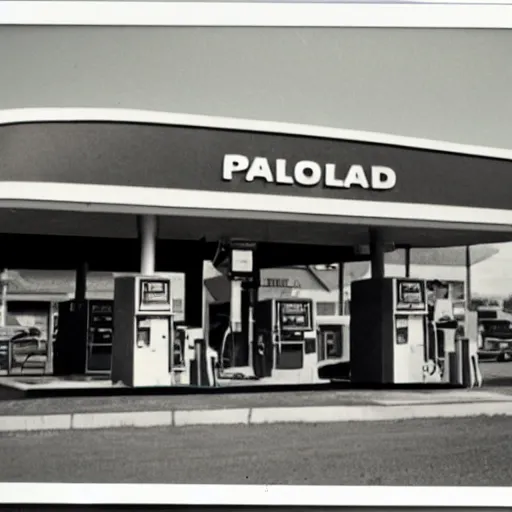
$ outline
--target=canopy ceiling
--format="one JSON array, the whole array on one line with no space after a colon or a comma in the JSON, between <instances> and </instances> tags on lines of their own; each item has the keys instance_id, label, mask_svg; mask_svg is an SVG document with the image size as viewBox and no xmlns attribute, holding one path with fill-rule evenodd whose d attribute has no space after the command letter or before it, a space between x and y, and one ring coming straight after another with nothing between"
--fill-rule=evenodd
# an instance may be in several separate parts
<instances>
[{"instance_id":1,"label":"canopy ceiling","mask_svg":"<svg viewBox=\"0 0 512 512\"><path fill-rule=\"evenodd\" d=\"M508 191L512 182L512 152L387 136L272 123L133 111L86 109L26 110L0 112L0 240L10 250L2 256L6 267L31 268L38 264L63 269L67 255L74 266L76 259L86 254L97 270L113 270L116 249L124 248L127 271L138 267L137 214L159 214L159 257L166 271L185 264L188 250L201 250L207 258L214 255L219 238L246 238L260 243L259 255L264 266L320 263L368 258L362 248L369 243L369 226L379 227L390 247L443 247L512 241L512 213ZM358 186L305 186L293 181L293 169L302 162L312 162L321 170L331 165L345 173L355 165L369 176L375 166L393 170L397 184L387 189ZM244 172L234 172L228 180L221 164L228 154L243 155L249 163L260 157L276 172L280 160L291 177L285 186L267 178L250 180Z\"/></svg>"}]
</instances>

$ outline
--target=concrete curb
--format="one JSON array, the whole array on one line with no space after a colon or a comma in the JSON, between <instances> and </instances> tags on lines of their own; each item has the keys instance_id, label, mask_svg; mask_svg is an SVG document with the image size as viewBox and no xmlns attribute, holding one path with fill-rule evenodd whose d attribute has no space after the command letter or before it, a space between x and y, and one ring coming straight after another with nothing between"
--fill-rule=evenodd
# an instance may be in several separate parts
<instances>
[{"instance_id":1,"label":"concrete curb","mask_svg":"<svg viewBox=\"0 0 512 512\"><path fill-rule=\"evenodd\" d=\"M435 418L456 418L480 416L512 416L512 402L486 402L451 404L405 405L383 406L337 406L254 408L203 410L191 410L101 413L81 413L42 415L10 416L0 417L0 432L14 432L97 429L132 427L138 428L164 426L177 427L207 425L252 425L290 423L314 423L401 420Z\"/></svg>"},{"instance_id":2,"label":"concrete curb","mask_svg":"<svg viewBox=\"0 0 512 512\"><path fill-rule=\"evenodd\" d=\"M249 418L251 409L246 408L244 409L228 409L206 410L188 410L174 411L174 426L214 425L233 425L237 424L242 425L249 425Z\"/></svg>"},{"instance_id":3,"label":"concrete curb","mask_svg":"<svg viewBox=\"0 0 512 512\"><path fill-rule=\"evenodd\" d=\"M150 412L131 412L109 413L84 413L70 414L70 429L99 429L107 428L140 427L169 426L173 424L173 411L152 411Z\"/></svg>"}]
</instances>

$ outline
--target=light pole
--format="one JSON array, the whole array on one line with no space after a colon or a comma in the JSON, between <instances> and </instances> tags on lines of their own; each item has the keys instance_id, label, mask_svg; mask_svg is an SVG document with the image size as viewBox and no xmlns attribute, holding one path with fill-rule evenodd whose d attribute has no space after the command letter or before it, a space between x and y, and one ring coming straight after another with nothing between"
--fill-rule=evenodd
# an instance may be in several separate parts
<instances>
[{"instance_id":1,"label":"light pole","mask_svg":"<svg viewBox=\"0 0 512 512\"><path fill-rule=\"evenodd\" d=\"M7 291L9 280L8 272L5 268L0 274L0 327L5 327L7 322Z\"/></svg>"},{"instance_id":2,"label":"light pole","mask_svg":"<svg viewBox=\"0 0 512 512\"><path fill-rule=\"evenodd\" d=\"M471 296L472 291L471 274L471 247L466 245L465 250L465 256L466 278L466 308L469 309L471 302L472 297Z\"/></svg>"},{"instance_id":3,"label":"light pole","mask_svg":"<svg viewBox=\"0 0 512 512\"><path fill-rule=\"evenodd\" d=\"M338 315L344 315L345 307L345 299L344 292L345 284L344 275L345 265L343 260L338 263Z\"/></svg>"}]
</instances>

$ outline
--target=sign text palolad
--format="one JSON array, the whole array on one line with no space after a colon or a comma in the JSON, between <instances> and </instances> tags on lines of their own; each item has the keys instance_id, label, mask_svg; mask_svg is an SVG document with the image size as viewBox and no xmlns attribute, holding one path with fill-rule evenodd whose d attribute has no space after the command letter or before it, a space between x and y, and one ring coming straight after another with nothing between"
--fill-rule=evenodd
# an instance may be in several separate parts
<instances>
[{"instance_id":1,"label":"sign text palolad","mask_svg":"<svg viewBox=\"0 0 512 512\"><path fill-rule=\"evenodd\" d=\"M320 185L330 188L348 189L354 187L375 190L390 190L396 185L396 174L394 170L386 166L374 165L366 169L361 165L354 164L343 168L337 164L331 163L321 164L317 162L305 160L290 165L286 159L278 159L271 161L264 157L256 157L251 159L244 155L232 154L224 155L222 177L224 181L232 181L236 175L240 175L247 182L252 182L256 180L263 180L267 182L285 185L298 185L308 187L314 187Z\"/></svg>"}]
</instances>

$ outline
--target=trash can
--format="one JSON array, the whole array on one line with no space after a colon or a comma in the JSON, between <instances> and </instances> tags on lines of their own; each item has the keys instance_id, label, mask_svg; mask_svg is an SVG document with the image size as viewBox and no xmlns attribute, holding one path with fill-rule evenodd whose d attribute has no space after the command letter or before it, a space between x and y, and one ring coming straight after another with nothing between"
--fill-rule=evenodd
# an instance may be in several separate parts
<instances>
[{"instance_id":1,"label":"trash can","mask_svg":"<svg viewBox=\"0 0 512 512\"><path fill-rule=\"evenodd\" d=\"M216 352L208 346L206 340L202 339L194 339L194 357L191 362L190 383L193 385L200 387L211 387L216 385L215 370L218 360L218 356Z\"/></svg>"}]
</instances>

